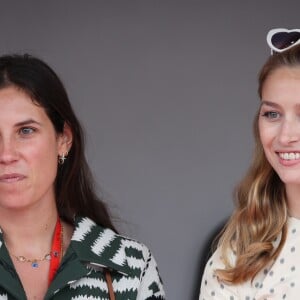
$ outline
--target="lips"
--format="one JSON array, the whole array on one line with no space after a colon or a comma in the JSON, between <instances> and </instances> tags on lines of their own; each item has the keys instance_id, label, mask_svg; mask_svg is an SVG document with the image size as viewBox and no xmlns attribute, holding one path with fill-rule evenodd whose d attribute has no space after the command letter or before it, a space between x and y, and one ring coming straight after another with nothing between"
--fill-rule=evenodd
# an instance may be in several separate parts
<instances>
[{"instance_id":1,"label":"lips","mask_svg":"<svg viewBox=\"0 0 300 300\"><path fill-rule=\"evenodd\" d=\"M20 181L24 179L25 177L24 175L16 173L12 173L8 174L4 174L0 176L0 184L1 182L4 183L11 183Z\"/></svg>"}]
</instances>

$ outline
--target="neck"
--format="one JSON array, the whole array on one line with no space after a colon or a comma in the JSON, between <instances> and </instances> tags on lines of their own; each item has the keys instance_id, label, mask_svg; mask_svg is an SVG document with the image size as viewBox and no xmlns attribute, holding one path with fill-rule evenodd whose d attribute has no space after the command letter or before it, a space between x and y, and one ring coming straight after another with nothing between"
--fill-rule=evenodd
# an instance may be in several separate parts
<instances>
[{"instance_id":1,"label":"neck","mask_svg":"<svg viewBox=\"0 0 300 300\"><path fill-rule=\"evenodd\" d=\"M300 185L295 185L286 185L287 202L289 211L289 214L293 217L300 219L300 201L299 197L300 193Z\"/></svg>"},{"instance_id":2,"label":"neck","mask_svg":"<svg viewBox=\"0 0 300 300\"><path fill-rule=\"evenodd\" d=\"M49 209L40 211L36 210L20 211L6 211L0 210L0 218L1 222L0 225L3 232L3 236L8 249L14 253L21 252L23 255L38 256L42 253L48 252L51 247L52 238L56 223L58 217L56 207Z\"/></svg>"}]
</instances>

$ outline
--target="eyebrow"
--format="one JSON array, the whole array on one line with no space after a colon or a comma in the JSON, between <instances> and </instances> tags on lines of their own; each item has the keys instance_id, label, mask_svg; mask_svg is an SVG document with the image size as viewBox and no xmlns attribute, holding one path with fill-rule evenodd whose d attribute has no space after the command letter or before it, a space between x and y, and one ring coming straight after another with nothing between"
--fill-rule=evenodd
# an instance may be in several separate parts
<instances>
[{"instance_id":1,"label":"eyebrow","mask_svg":"<svg viewBox=\"0 0 300 300\"><path fill-rule=\"evenodd\" d=\"M21 126L32 124L36 124L40 126L42 125L41 123L33 119L26 119L26 120L19 122L15 124L16 127Z\"/></svg>"},{"instance_id":2,"label":"eyebrow","mask_svg":"<svg viewBox=\"0 0 300 300\"><path fill-rule=\"evenodd\" d=\"M262 100L261 103L260 107L263 105L272 106L270 107L278 108L282 107L278 104L270 101ZM298 103L294 106L298 109L300 109L300 103Z\"/></svg>"},{"instance_id":3,"label":"eyebrow","mask_svg":"<svg viewBox=\"0 0 300 300\"><path fill-rule=\"evenodd\" d=\"M261 104L260 106L265 105L273 107L278 108L281 106L276 103L269 101L263 100L262 99Z\"/></svg>"}]
</instances>

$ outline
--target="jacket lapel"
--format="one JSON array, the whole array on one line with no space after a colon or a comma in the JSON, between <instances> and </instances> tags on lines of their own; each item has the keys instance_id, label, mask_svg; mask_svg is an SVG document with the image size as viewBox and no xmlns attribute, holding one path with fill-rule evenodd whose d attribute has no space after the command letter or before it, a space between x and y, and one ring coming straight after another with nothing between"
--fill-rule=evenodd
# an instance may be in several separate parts
<instances>
[{"instance_id":1,"label":"jacket lapel","mask_svg":"<svg viewBox=\"0 0 300 300\"><path fill-rule=\"evenodd\" d=\"M0 229L0 278L1 278L0 282L0 286L6 291L17 299L24 300L26 299L26 295L19 278L16 272L8 252L3 241L2 231Z\"/></svg>"}]
</instances>

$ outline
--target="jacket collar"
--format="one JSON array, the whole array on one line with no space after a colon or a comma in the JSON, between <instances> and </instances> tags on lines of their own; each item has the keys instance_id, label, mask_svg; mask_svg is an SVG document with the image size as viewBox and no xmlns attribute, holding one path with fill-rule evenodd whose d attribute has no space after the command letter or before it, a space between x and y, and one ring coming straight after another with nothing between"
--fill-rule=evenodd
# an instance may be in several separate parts
<instances>
[{"instance_id":1,"label":"jacket collar","mask_svg":"<svg viewBox=\"0 0 300 300\"><path fill-rule=\"evenodd\" d=\"M76 217L75 222L75 229L71 241L71 246L78 257L80 261L84 262L92 267L99 268L108 268L126 275L134 275L133 271L128 264L128 257L126 254L126 242L127 240L110 229L101 227L87 217Z\"/></svg>"}]
</instances>

